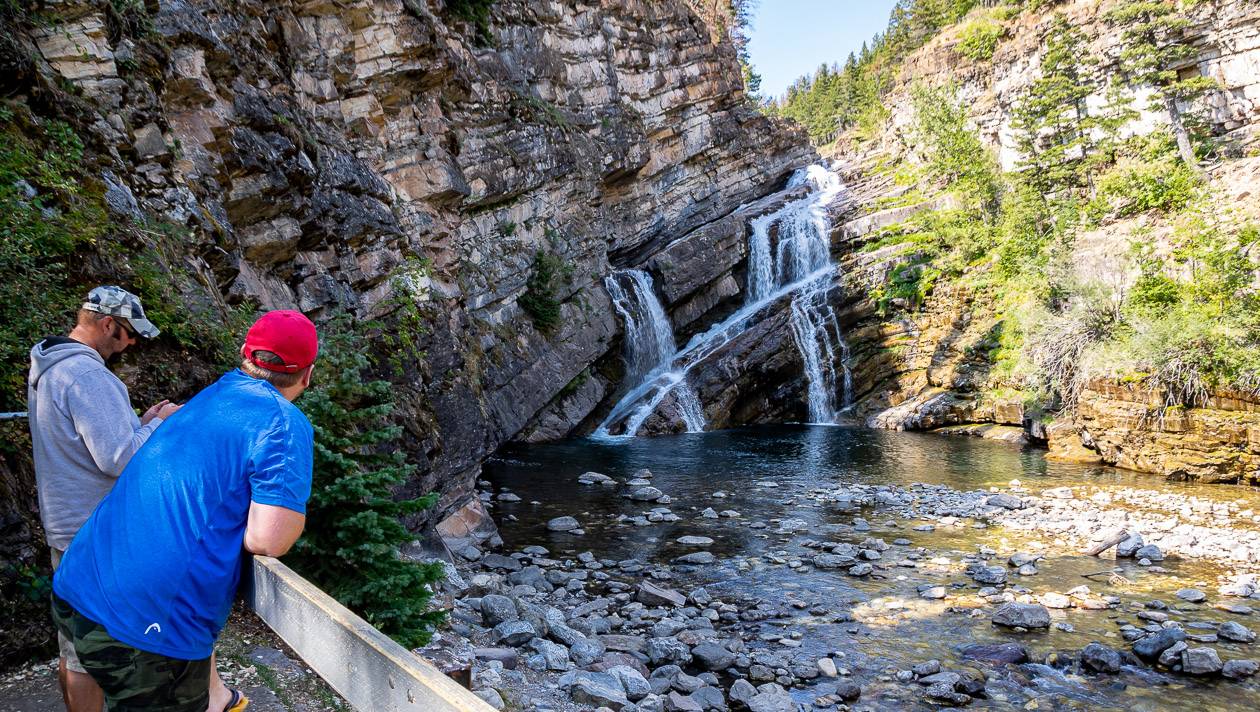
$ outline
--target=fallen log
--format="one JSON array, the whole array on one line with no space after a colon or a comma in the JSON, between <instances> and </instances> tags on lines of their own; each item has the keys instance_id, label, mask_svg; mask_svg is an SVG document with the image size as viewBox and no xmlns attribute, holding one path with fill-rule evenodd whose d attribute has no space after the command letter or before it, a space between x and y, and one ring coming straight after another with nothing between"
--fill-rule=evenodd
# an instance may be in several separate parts
<instances>
[{"instance_id":1,"label":"fallen log","mask_svg":"<svg viewBox=\"0 0 1260 712\"><path fill-rule=\"evenodd\" d=\"M1125 530L1119 530L1108 536L1101 542L1084 550L1082 553L1087 556L1099 556L1100 554L1123 541L1129 537L1129 533Z\"/></svg>"}]
</instances>

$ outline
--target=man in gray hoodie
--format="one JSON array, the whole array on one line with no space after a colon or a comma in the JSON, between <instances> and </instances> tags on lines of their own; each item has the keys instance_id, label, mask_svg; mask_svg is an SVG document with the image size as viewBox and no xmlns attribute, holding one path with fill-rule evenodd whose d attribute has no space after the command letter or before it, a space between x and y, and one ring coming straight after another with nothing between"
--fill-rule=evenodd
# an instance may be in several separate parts
<instances>
[{"instance_id":1,"label":"man in gray hoodie","mask_svg":"<svg viewBox=\"0 0 1260 712\"><path fill-rule=\"evenodd\" d=\"M145 316L138 297L118 287L108 286L93 289L79 311L76 324L67 337L46 337L32 348L27 398L40 511L55 570L74 535L109 491L131 457L163 420L181 407L164 400L148 409L141 418L133 411L126 386L106 366L106 362L135 343L138 337L153 338L160 332ZM71 645L62 637L59 679L68 711L101 712L104 693L78 662Z\"/></svg>"}]
</instances>

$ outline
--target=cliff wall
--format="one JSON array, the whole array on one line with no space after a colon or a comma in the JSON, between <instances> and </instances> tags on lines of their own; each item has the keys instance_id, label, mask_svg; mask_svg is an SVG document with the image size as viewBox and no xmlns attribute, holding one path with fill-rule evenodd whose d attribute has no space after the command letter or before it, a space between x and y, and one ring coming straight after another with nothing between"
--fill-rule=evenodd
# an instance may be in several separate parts
<instances>
[{"instance_id":1,"label":"cliff wall","mask_svg":"<svg viewBox=\"0 0 1260 712\"><path fill-rule=\"evenodd\" d=\"M406 448L422 474L405 492L438 491L442 499L429 516L441 518L467 501L482 460L510 438L556 438L573 430L610 396L620 382L621 328L602 280L614 270L670 258L669 304L692 329L713 321L738 298L738 258L710 263L685 256L685 245L740 228L732 213L779 190L792 170L817 158L802 134L757 112L744 99L735 49L680 0L571 2L498 0L483 23L461 19L464 3L435 0L280 1L160 0L145 2L54 0L35 10L8 10L0 46L6 110L35 126L65 120L83 141L82 179L109 209L107 237L76 252L75 287L105 279L133 286L140 255L159 254L165 267L195 274L164 310L228 314L237 308L297 308L320 320L340 311L383 321L385 333L363 347L392 353ZM178 344L167 334L144 358L178 375L174 392L158 390L148 369L127 357L120 370L137 403L164 396L187 398L218 372L217 356ZM30 473L20 454L5 453L4 484L16 511L5 512L7 560L30 562L37 553ZM543 322L523 306L527 294L555 305L555 318Z\"/></svg>"},{"instance_id":2,"label":"cliff wall","mask_svg":"<svg viewBox=\"0 0 1260 712\"><path fill-rule=\"evenodd\" d=\"M951 196L907 198L923 185L908 186L889 166L917 165L921 151L911 87L953 84L975 131L1007 170L1018 170L1020 159L1013 126L1015 108L1038 77L1046 38L1057 12L1083 34L1100 88L1119 72L1118 59L1123 47L1121 29L1104 19L1116 1L1078 0L1000 20L1001 36L990 60L970 60L958 48L968 22L944 31L906 58L883 102L889 120L883 130L867 142L842 140L827 151L844 165L846 179L859 195L838 220L833 242L842 265L849 302L843 322L850 341L858 402L851 415L873 427L957 432L1048 443L1053 457L1110 464L1176 478L1212 482L1256 482L1260 477L1256 436L1258 399L1254 394L1219 388L1197 407L1170 406L1160 391L1144 387L1142 374L1091 379L1070 408L1040 406L994 365L994 357L1013 321L991 280L976 277L992 269L992 261L970 267L960 279L940 279L918 305L899 298L881 305L873 298L897 268L920 258L904 244L883 245L879 240L918 215L950 206ZM1218 149L1205 169L1204 192L1211 204L1209 220L1222 225L1251 223L1259 213L1260 162L1254 157L1260 116L1260 9L1253 3L1222 0L1183 7L1190 24L1185 36L1198 54L1179 71L1214 78L1218 87L1184 108L1197 110ZM1169 263L1185 247L1184 218L1145 210L1139 215L1104 220L1077 233L1066 263L1068 281L1107 283L1124 295L1142 272L1135 255L1143 249ZM1131 93L1138 116L1123 128L1124 135L1141 135L1167 128L1166 113L1149 110L1147 89ZM1085 102L1098 114L1108 98L1101 88Z\"/></svg>"}]
</instances>

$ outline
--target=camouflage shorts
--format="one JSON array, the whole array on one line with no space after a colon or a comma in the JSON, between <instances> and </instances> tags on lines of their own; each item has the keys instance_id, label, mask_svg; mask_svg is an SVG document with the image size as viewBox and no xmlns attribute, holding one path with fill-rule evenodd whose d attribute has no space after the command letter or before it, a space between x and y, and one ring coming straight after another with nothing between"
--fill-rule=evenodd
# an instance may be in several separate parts
<instances>
[{"instance_id":1,"label":"camouflage shorts","mask_svg":"<svg viewBox=\"0 0 1260 712\"><path fill-rule=\"evenodd\" d=\"M80 614L69 604L54 593L52 597L52 615L57 629L71 641L82 665L104 691L107 709L111 712L205 712L209 704L210 658L187 661L138 650L115 639L100 625Z\"/></svg>"}]
</instances>

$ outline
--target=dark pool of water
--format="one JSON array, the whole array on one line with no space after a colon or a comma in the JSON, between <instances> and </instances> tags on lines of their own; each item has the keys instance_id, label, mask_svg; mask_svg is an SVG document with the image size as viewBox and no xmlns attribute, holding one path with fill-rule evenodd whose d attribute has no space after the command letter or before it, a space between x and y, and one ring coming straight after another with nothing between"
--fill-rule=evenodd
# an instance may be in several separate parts
<instances>
[{"instance_id":1,"label":"dark pool of water","mask_svg":"<svg viewBox=\"0 0 1260 712\"><path fill-rule=\"evenodd\" d=\"M1094 484L1188 492L1189 486L1111 468L1050 463L1040 450L985 440L846 428L781 426L629 440L613 443L575 440L536 446L508 446L484 466L495 493L506 488L523 498L520 503L496 503L501 534L510 549L541 543L558 559L589 550L601 559L665 562L697 549L674 542L681 535L712 537L716 564L678 573L671 585L683 590L703 584L716 594L742 600L803 601L813 607L857 612L859 623L827 623L804 611L787 625L766 625L766 632L802 632L802 650L820 656L844 650L874 692L863 696L863 703L894 710L906 704L893 694L904 686L872 679L872 670L899 669L935 657L948 668L962 666L956 651L968 643L1019 641L1035 653L1079 649L1094 639L1124 649L1116 619L1138 622L1128 613L1071 610L1055 616L1076 630L1017 636L994 629L988 619L947 611L948 602L925 602L916 596L919 583L970 584L956 593L974 593L975 585L955 570L891 568L879 578L857 579L832 571L797 572L777 563L813 554L798 543L807 538L857 542L866 537L903 538L955 560L985 544L1006 553L1030 541L1026 534L999 529L939 528L932 533L912 532L913 521L894 521L877 511L845 510L810 499L810 490L848 484L941 484L962 490L1007 487L1013 479L1034 490L1052 486ZM990 687L1001 698L976 704L998 708L1081 709L1239 709L1260 703L1256 684L1207 683L1135 669L1103 679L1066 676L1047 668L1031 666L996 674ZM1039 575L1014 581L1037 592L1066 590L1086 582L1096 593L1112 593L1128 600L1172 599L1175 589L1194 585L1213 595L1217 566L1192 562L1166 561L1167 574L1154 574L1129 563L1123 572L1132 583L1114 585L1080 577L1112 565L1110 561L1062 554L1042 562ZM625 481L642 467L652 471L651 483L672 497L669 507L681 521L638 526L615 522L617 515L639 515L656 506L623 498L624 487L580 485L577 476L591 470ZM545 522L560 515L574 515L587 531L583 537L547 532ZM1195 495L1260 501L1253 491L1199 486ZM1224 659L1260 656L1250 645L1214 644ZM1247 619L1206 608L1183 620L1236 620L1254 627ZM739 511L739 519L703 519L698 513L705 508ZM791 534L776 533L777 520L802 519L806 528ZM868 519L873 531L857 533L850 526L857 515ZM748 527L756 521L768 523L766 530ZM891 691L881 705L880 687ZM895 546L887 560L901 558Z\"/></svg>"}]
</instances>

